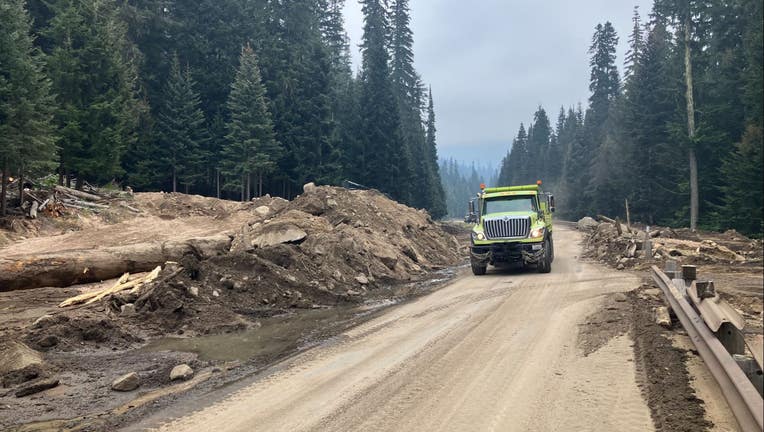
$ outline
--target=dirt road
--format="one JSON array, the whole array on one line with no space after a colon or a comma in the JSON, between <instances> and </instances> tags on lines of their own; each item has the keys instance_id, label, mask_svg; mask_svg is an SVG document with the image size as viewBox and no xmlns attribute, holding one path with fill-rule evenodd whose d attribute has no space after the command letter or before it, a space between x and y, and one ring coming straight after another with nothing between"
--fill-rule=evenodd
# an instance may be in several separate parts
<instances>
[{"instance_id":1,"label":"dirt road","mask_svg":"<svg viewBox=\"0 0 764 432\"><path fill-rule=\"evenodd\" d=\"M578 328L602 303L602 295L636 288L640 282L633 276L577 261L580 252L578 232L560 228L555 232L556 260L551 274L492 272L482 277L465 276L437 292L404 305L346 332L335 340L272 367L243 388L210 405L169 420L162 412L132 427L136 429L153 428L164 431L211 430L218 431L406 431L414 430L575 431L653 431L649 410L640 393L629 336L618 336L586 357L577 345Z\"/></svg>"}]
</instances>

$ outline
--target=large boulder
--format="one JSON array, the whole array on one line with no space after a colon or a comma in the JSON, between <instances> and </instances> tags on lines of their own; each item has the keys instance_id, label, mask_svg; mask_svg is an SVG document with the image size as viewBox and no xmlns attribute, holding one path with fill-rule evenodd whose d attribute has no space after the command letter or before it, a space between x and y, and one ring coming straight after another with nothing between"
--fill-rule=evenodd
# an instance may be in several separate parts
<instances>
[{"instance_id":1,"label":"large boulder","mask_svg":"<svg viewBox=\"0 0 764 432\"><path fill-rule=\"evenodd\" d=\"M263 248L280 244L289 243L299 243L306 239L308 235L305 231L295 226L287 225L282 225L280 226L274 226L273 229L266 229L261 234L254 237L251 241L252 246Z\"/></svg>"},{"instance_id":2,"label":"large boulder","mask_svg":"<svg viewBox=\"0 0 764 432\"><path fill-rule=\"evenodd\" d=\"M183 380L187 380L193 376L194 372L192 368L186 364L183 364L176 366L171 370L170 375L170 381Z\"/></svg>"},{"instance_id":3,"label":"large boulder","mask_svg":"<svg viewBox=\"0 0 764 432\"><path fill-rule=\"evenodd\" d=\"M11 340L9 341L0 342L0 377L7 374L29 368L34 365L42 365L43 361L42 355L37 351L20 342Z\"/></svg>"},{"instance_id":4,"label":"large boulder","mask_svg":"<svg viewBox=\"0 0 764 432\"><path fill-rule=\"evenodd\" d=\"M140 377L137 373L133 372L122 376L113 381L111 386L112 390L125 392L127 391L131 391L139 387L140 383Z\"/></svg>"},{"instance_id":5,"label":"large boulder","mask_svg":"<svg viewBox=\"0 0 764 432\"><path fill-rule=\"evenodd\" d=\"M581 218L577 223L577 229L581 231L592 231L596 229L599 224L593 218L586 216L588 217Z\"/></svg>"}]
</instances>

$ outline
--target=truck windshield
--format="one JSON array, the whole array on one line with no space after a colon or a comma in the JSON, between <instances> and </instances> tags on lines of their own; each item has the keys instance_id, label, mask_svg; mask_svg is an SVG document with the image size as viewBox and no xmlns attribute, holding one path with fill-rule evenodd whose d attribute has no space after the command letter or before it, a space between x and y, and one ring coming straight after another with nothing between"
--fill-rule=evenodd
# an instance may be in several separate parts
<instances>
[{"instance_id":1,"label":"truck windshield","mask_svg":"<svg viewBox=\"0 0 764 432\"><path fill-rule=\"evenodd\" d=\"M525 195L527 196L509 196L486 199L484 203L484 214L500 213L507 212L536 212L535 197Z\"/></svg>"}]
</instances>

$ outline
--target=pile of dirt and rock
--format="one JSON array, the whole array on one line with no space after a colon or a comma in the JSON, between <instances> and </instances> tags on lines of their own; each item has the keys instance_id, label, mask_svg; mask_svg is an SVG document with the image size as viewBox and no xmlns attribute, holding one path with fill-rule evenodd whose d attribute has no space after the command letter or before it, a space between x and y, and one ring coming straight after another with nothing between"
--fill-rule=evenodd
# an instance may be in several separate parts
<instances>
[{"instance_id":1,"label":"pile of dirt and rock","mask_svg":"<svg viewBox=\"0 0 764 432\"><path fill-rule=\"evenodd\" d=\"M426 279L432 271L457 264L464 258L463 246L425 212L396 203L378 192L308 185L303 194L292 201L267 196L253 200L250 220L234 234L228 252L214 256L195 254L192 249L178 262L165 263L156 280L140 288L114 292L95 305L108 305L105 313L120 329L135 328L129 334L149 336L178 332L188 335L244 329L260 318L275 315L291 309L312 309L385 298L395 297L395 287L403 283ZM53 340L63 348L82 341L95 341L83 327L92 321L58 319L32 329L26 340L37 348L49 348ZM104 324L102 335L112 334L121 341L130 342Z\"/></svg>"},{"instance_id":2,"label":"pile of dirt and rock","mask_svg":"<svg viewBox=\"0 0 764 432\"><path fill-rule=\"evenodd\" d=\"M683 264L734 264L760 266L762 262L762 241L750 239L732 229L724 233L694 232L687 229L675 229L663 227L646 227L640 228L625 225L619 221L603 217L598 221L586 216L577 222L577 228L586 234L585 249L587 256L612 265L620 269L631 268L644 269L653 264L660 263L670 259L675 260Z\"/></svg>"}]
</instances>

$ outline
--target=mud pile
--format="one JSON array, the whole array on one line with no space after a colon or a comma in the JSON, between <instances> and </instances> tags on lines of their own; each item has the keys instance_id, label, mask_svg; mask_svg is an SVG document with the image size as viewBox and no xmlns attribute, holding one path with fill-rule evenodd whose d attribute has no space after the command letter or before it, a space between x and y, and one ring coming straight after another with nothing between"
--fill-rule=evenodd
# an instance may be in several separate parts
<instances>
[{"instance_id":1,"label":"mud pile","mask_svg":"<svg viewBox=\"0 0 764 432\"><path fill-rule=\"evenodd\" d=\"M590 218L583 218L578 223L578 229L587 234L585 245L586 256L620 268L645 268L653 264L660 264L670 258L684 264L724 264L728 265L743 264L762 264L762 241L750 239L732 229L724 233L694 232L687 229L675 229L663 227L650 227L649 231L633 227L629 227L616 221L597 222Z\"/></svg>"},{"instance_id":2,"label":"mud pile","mask_svg":"<svg viewBox=\"0 0 764 432\"><path fill-rule=\"evenodd\" d=\"M309 184L302 195L290 202L279 198L263 197L248 203L252 218L233 235L230 251L207 259L191 252L177 263L166 263L158 279L135 292L125 291L107 296L99 305L111 321L121 329L130 329L138 337L149 337L171 333L184 334L214 333L244 329L256 324L258 319L280 314L294 308L311 309L396 297L396 286L428 278L432 271L460 263L465 255L462 245L426 212L398 204L377 191L361 191L330 187L317 187ZM34 329L26 340L38 349L47 349L54 342L64 349L75 343L104 343L80 328L86 322L58 319ZM179 201L166 208L175 211L185 207Z\"/></svg>"}]
</instances>

